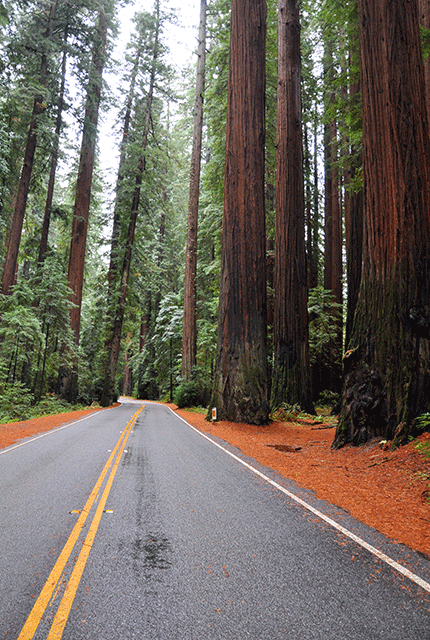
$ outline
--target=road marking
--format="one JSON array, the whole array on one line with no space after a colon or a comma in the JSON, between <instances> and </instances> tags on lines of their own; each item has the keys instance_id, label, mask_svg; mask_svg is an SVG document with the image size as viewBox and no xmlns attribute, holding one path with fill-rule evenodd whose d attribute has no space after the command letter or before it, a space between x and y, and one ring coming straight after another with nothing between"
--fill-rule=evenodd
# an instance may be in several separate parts
<instances>
[{"instance_id":1,"label":"road marking","mask_svg":"<svg viewBox=\"0 0 430 640\"><path fill-rule=\"evenodd\" d=\"M104 467L80 515L47 580L26 621L17 640L32 640L42 617L54 593L75 545L81 533L90 511L99 496L100 489L117 453L118 455L114 463L100 502L98 506L82 550L75 565L71 578L77 575L76 566L86 548L89 537L93 540L119 463L129 434L144 406L143 404L131 418L126 428L122 434ZM52 637L61 638L63 628L67 620L67 617L59 634ZM67 584L66 591L60 604L60 608L69 586ZM54 620L54 624L58 616Z\"/></svg>"},{"instance_id":2,"label":"road marking","mask_svg":"<svg viewBox=\"0 0 430 640\"><path fill-rule=\"evenodd\" d=\"M300 498L246 462L221 445L201 431L191 425L184 419L168 407L171 412L188 426L201 436L206 439L264 480L325 522L335 529L349 538L395 570L402 575L408 578L430 594L430 584L367 542L338 523L334 520Z\"/></svg>"}]
</instances>

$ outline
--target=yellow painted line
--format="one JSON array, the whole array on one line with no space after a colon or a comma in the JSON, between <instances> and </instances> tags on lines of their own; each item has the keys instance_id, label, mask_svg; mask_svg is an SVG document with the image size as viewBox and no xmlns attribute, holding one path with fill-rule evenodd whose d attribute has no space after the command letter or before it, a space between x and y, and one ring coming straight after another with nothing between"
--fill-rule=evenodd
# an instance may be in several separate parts
<instances>
[{"instance_id":1,"label":"yellow painted line","mask_svg":"<svg viewBox=\"0 0 430 640\"><path fill-rule=\"evenodd\" d=\"M122 447L118 456L117 464L119 460L130 432L136 421L138 416L144 405L142 405L132 417L123 433L121 435L102 471L80 515L48 578L25 623L17 640L31 640L35 633L47 606L54 592L75 545L80 535L90 511L97 498L103 482L122 443Z\"/></svg>"},{"instance_id":2,"label":"yellow painted line","mask_svg":"<svg viewBox=\"0 0 430 640\"><path fill-rule=\"evenodd\" d=\"M68 619L73 602L97 532L118 466L127 441L128 436L134 423L132 423L128 428L126 437L124 439L119 453L111 471L102 496L97 508L96 512L78 558L76 562L62 599L59 606L47 638L47 640L60 640L62 636L64 628Z\"/></svg>"}]
</instances>

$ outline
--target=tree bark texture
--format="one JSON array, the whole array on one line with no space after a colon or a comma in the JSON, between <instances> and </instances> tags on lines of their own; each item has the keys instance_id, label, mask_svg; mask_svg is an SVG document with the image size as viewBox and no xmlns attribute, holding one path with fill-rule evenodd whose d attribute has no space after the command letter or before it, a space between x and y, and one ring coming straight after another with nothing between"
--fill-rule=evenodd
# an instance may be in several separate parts
<instances>
[{"instance_id":1,"label":"tree bark texture","mask_svg":"<svg viewBox=\"0 0 430 640\"><path fill-rule=\"evenodd\" d=\"M223 219L220 297L217 352L212 403L217 409L219 418L253 424L266 424L269 416L267 362L265 230L264 175L265 118L265 66L266 0L232 0L232 7L227 116L226 154Z\"/></svg>"},{"instance_id":2,"label":"tree bark texture","mask_svg":"<svg viewBox=\"0 0 430 640\"><path fill-rule=\"evenodd\" d=\"M196 311L196 289L198 216L202 141L203 119L203 98L205 78L206 19L207 5L206 0L201 0L200 14L198 55L196 79L196 92L194 110L193 142L192 149L189 197L187 239L184 291L183 333L182 344L182 376L185 381L190 379L196 364L197 342Z\"/></svg>"},{"instance_id":3,"label":"tree bark texture","mask_svg":"<svg viewBox=\"0 0 430 640\"><path fill-rule=\"evenodd\" d=\"M414 418L430 409L429 385L430 381L430 239L429 170L430 164L429 131L426 111L424 71L420 42L417 0L359 0L363 113L364 223L363 274L349 350L345 357L345 378L341 414L334 445L339 446L347 442L360 443L376 435L399 441L410 432Z\"/></svg>"},{"instance_id":4,"label":"tree bark texture","mask_svg":"<svg viewBox=\"0 0 430 640\"><path fill-rule=\"evenodd\" d=\"M297 0L279 0L278 23L278 79L277 102L277 157L276 206L275 275L274 347L274 365L272 381L272 406L276 408L283 402L298 404L307 412L313 412L311 382L309 361L308 324L307 301L308 297L305 234L305 214L302 133L300 29L299 6Z\"/></svg>"}]
</instances>

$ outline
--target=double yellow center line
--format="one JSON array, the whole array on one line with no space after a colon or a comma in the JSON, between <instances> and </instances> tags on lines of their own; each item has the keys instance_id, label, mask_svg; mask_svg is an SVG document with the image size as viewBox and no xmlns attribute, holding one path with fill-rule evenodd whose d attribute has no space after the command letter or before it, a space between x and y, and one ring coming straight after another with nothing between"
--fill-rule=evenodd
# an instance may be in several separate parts
<instances>
[{"instance_id":1,"label":"double yellow center line","mask_svg":"<svg viewBox=\"0 0 430 640\"><path fill-rule=\"evenodd\" d=\"M90 512L98 497L105 478L110 469L110 473L80 553L76 561L46 640L59 640L62 636L88 557L92 547L117 469L129 435L144 405L142 405L131 418L104 467L69 537L56 562L19 635L17 640L29 640L33 638L42 617L52 597L56 595L57 586L76 543L81 533Z\"/></svg>"}]
</instances>

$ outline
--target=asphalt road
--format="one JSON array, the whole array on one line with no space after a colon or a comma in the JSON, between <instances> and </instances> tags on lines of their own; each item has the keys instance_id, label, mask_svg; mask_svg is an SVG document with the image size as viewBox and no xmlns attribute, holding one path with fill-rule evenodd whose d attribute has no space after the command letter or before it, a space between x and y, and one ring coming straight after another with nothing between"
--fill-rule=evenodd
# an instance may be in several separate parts
<instances>
[{"instance_id":1,"label":"asphalt road","mask_svg":"<svg viewBox=\"0 0 430 640\"><path fill-rule=\"evenodd\" d=\"M247 638L254 640L379 640L430 640L430 564L427 559L387 540L304 491L225 445L225 451L191 428L166 407L148 403L136 414L142 405L130 403L107 410L19 446L0 451L0 638L90 640L240 640ZM245 465L242 460L318 509L414 572L411 579L332 526Z\"/></svg>"}]
</instances>

